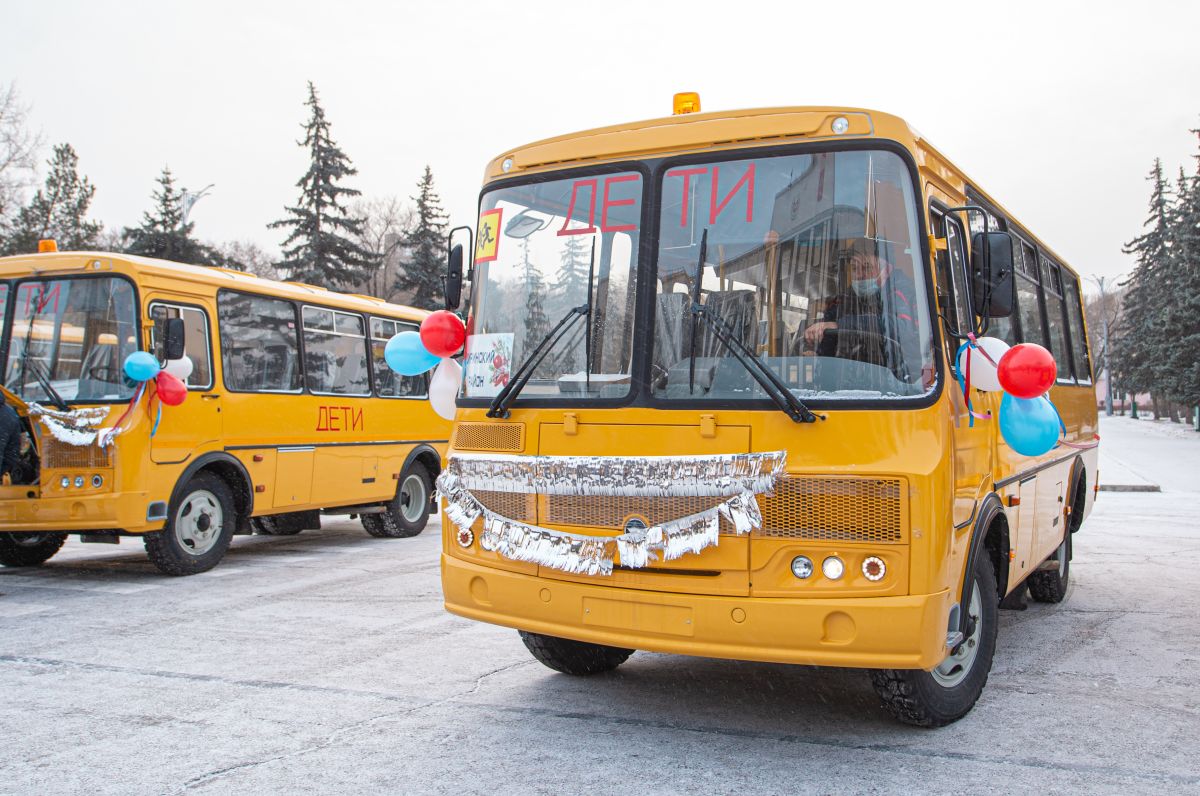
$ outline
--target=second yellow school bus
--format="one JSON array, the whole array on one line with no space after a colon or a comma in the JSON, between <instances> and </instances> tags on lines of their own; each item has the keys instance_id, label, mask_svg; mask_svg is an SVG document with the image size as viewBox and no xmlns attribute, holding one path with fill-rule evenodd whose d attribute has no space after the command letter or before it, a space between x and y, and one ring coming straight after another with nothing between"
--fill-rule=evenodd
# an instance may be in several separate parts
<instances>
[{"instance_id":1,"label":"second yellow school bus","mask_svg":"<svg viewBox=\"0 0 1200 796\"><path fill-rule=\"evenodd\" d=\"M877 111L832 107L787 107L676 116L570 134L509 150L487 165L473 264L464 387L440 489L447 498L442 565L446 607L458 615L517 628L533 656L558 671L584 675L617 667L636 649L750 660L865 668L888 708L902 721L927 726L953 722L971 709L989 677L1002 599L1063 600L1074 534L1091 508L1096 477L1096 412L1078 277L1057 255L904 121ZM965 389L954 373L955 354L970 335L1040 343L1054 354L1059 376L1049 394L1065 422L1064 444L1036 458L1017 454L997 431L1000 394Z\"/></svg>"},{"instance_id":2,"label":"second yellow school bus","mask_svg":"<svg viewBox=\"0 0 1200 796\"><path fill-rule=\"evenodd\" d=\"M288 534L318 526L321 511L359 514L372 536L413 536L422 530L433 506L432 489L448 439L449 423L435 415L426 399L427 377L399 377L386 366L382 353L387 340L400 331L416 329L427 313L365 296L345 295L309 285L260 279L244 273L106 253L35 253L0 259L0 302L6 407L0 429L4 484L0 487L0 565L37 566L55 554L71 532L88 541L117 542L128 536L141 538L152 561L165 573L193 574L216 566L236 533ZM124 358L138 349L188 364L187 399L179 406L161 406L151 388L132 404L138 390L122 374ZM102 434L116 426L122 431L106 446Z\"/></svg>"}]
</instances>

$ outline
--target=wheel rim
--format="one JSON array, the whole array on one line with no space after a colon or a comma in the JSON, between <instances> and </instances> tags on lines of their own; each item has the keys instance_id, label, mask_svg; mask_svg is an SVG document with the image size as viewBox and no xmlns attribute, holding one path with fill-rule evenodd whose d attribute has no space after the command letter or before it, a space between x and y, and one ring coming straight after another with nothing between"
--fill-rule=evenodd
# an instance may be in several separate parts
<instances>
[{"instance_id":1,"label":"wheel rim","mask_svg":"<svg viewBox=\"0 0 1200 796\"><path fill-rule=\"evenodd\" d=\"M24 532L26 533L18 533L10 534L13 541L17 546L30 548L39 546L48 539L48 534L42 533Z\"/></svg>"},{"instance_id":2,"label":"wheel rim","mask_svg":"<svg viewBox=\"0 0 1200 796\"><path fill-rule=\"evenodd\" d=\"M190 555L199 556L211 550L218 540L224 525L223 511L220 503L214 494L206 490L198 490L190 493L177 510L174 522L174 533L181 549Z\"/></svg>"},{"instance_id":3,"label":"wheel rim","mask_svg":"<svg viewBox=\"0 0 1200 796\"><path fill-rule=\"evenodd\" d=\"M971 634L960 644L955 652L950 655L938 666L931 673L935 681L944 687L951 688L960 684L970 673L978 653L979 644L983 637L982 604L978 584L973 582L973 589L968 610L973 626Z\"/></svg>"},{"instance_id":4,"label":"wheel rim","mask_svg":"<svg viewBox=\"0 0 1200 796\"><path fill-rule=\"evenodd\" d=\"M424 513L424 505L427 501L425 484L420 475L410 474L403 480L400 491L400 509L402 517L409 523L414 523L420 520Z\"/></svg>"}]
</instances>

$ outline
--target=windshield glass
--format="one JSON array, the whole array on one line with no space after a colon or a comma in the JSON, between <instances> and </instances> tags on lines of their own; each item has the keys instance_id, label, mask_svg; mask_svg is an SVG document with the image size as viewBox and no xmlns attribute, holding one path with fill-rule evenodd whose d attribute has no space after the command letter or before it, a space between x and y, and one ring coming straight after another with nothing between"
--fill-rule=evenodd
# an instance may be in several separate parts
<instances>
[{"instance_id":1,"label":"windshield glass","mask_svg":"<svg viewBox=\"0 0 1200 796\"><path fill-rule=\"evenodd\" d=\"M765 397L765 393L708 328L694 322L688 310L704 236L706 240L700 285L702 304L769 365L800 399L910 398L932 390L935 380L930 327L916 223L916 205L907 167L898 155L881 151L847 151L708 162L668 168L663 175L651 389L657 398L726 400Z\"/></svg>"},{"instance_id":2,"label":"windshield glass","mask_svg":"<svg viewBox=\"0 0 1200 796\"><path fill-rule=\"evenodd\" d=\"M533 376L517 400L544 398L616 398L629 393L634 311L634 273L639 242L643 186L642 176L635 172L619 172L512 186L490 191L483 197L477 236L464 372L464 397L473 398L496 396L546 335L575 308L590 305L584 317L573 316L565 332L533 372Z\"/></svg>"},{"instance_id":3,"label":"windshield glass","mask_svg":"<svg viewBox=\"0 0 1200 796\"><path fill-rule=\"evenodd\" d=\"M136 319L133 289L127 280L115 278L77 278L20 283L15 290L15 301L11 312L9 353L5 376L6 387L23 400L45 402L50 398L38 381L39 372L63 399L70 401L129 400L134 390L123 380L122 363L127 355L136 350Z\"/></svg>"}]
</instances>

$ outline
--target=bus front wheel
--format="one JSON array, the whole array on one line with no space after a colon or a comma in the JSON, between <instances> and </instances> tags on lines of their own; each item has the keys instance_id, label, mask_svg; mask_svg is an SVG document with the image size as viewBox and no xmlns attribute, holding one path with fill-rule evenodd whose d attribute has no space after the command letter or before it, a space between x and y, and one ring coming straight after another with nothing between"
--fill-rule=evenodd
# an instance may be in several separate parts
<instances>
[{"instance_id":1,"label":"bus front wheel","mask_svg":"<svg viewBox=\"0 0 1200 796\"><path fill-rule=\"evenodd\" d=\"M613 670L626 661L634 650L578 641L523 631L518 631L523 642L533 657L547 667L560 672L573 675L593 675Z\"/></svg>"},{"instance_id":2,"label":"bus front wheel","mask_svg":"<svg viewBox=\"0 0 1200 796\"><path fill-rule=\"evenodd\" d=\"M24 567L39 566L58 552L65 542L66 534L50 532L18 532L0 534L0 565L7 567Z\"/></svg>"},{"instance_id":3,"label":"bus front wheel","mask_svg":"<svg viewBox=\"0 0 1200 796\"><path fill-rule=\"evenodd\" d=\"M226 482L214 474L202 472L191 478L173 501L163 530L145 534L144 545L151 562L163 573L171 575L190 575L210 570L222 559L230 544L236 523L232 492Z\"/></svg>"},{"instance_id":4,"label":"bus front wheel","mask_svg":"<svg viewBox=\"0 0 1200 796\"><path fill-rule=\"evenodd\" d=\"M424 466L413 461L401 474L396 496L387 505L382 513L364 514L360 517L365 530L374 537L401 538L416 536L424 530L431 512L431 498L432 490L430 478Z\"/></svg>"},{"instance_id":5,"label":"bus front wheel","mask_svg":"<svg viewBox=\"0 0 1200 796\"><path fill-rule=\"evenodd\" d=\"M939 727L955 722L971 710L985 686L992 664L998 630L998 602L996 581L991 559L981 555L975 562L968 611L970 620L966 637L945 660L931 671L915 670L876 670L871 673L872 682L886 709L901 722L922 727Z\"/></svg>"}]
</instances>

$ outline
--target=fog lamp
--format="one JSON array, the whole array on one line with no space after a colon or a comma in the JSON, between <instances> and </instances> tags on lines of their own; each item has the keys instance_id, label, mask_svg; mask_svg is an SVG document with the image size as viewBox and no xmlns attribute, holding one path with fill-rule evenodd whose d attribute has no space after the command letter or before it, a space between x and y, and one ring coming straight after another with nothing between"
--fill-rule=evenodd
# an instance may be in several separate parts
<instances>
[{"instance_id":1,"label":"fog lamp","mask_svg":"<svg viewBox=\"0 0 1200 796\"><path fill-rule=\"evenodd\" d=\"M822 564L822 571L825 577L831 580L835 580L839 579L843 576L845 569L843 561L838 556L830 556L825 558Z\"/></svg>"},{"instance_id":2,"label":"fog lamp","mask_svg":"<svg viewBox=\"0 0 1200 796\"><path fill-rule=\"evenodd\" d=\"M862 562L862 571L864 575L868 580L873 582L881 580L886 573L886 564L881 558L874 556L869 556Z\"/></svg>"},{"instance_id":3,"label":"fog lamp","mask_svg":"<svg viewBox=\"0 0 1200 796\"><path fill-rule=\"evenodd\" d=\"M102 486L103 482L103 477L98 474L93 475L91 480L91 484L94 488L98 488Z\"/></svg>"},{"instance_id":4,"label":"fog lamp","mask_svg":"<svg viewBox=\"0 0 1200 796\"><path fill-rule=\"evenodd\" d=\"M804 555L794 557L791 563L791 570L794 576L800 579L807 579L813 574L814 568L812 560Z\"/></svg>"}]
</instances>

